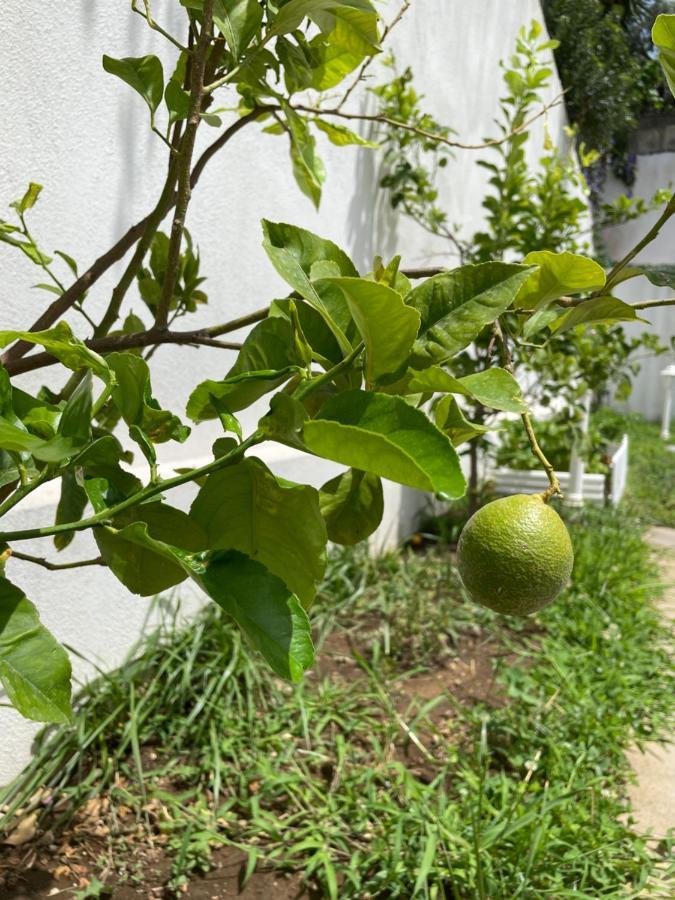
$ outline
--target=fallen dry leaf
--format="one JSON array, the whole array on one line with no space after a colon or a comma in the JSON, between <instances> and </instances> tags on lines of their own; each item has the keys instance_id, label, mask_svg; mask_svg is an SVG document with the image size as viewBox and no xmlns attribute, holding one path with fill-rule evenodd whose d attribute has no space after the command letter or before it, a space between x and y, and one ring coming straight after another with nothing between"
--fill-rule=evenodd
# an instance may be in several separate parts
<instances>
[{"instance_id":1,"label":"fallen dry leaf","mask_svg":"<svg viewBox=\"0 0 675 900\"><path fill-rule=\"evenodd\" d=\"M36 834L38 816L35 812L22 819L14 830L5 838L4 843L13 846L21 846L34 838Z\"/></svg>"}]
</instances>

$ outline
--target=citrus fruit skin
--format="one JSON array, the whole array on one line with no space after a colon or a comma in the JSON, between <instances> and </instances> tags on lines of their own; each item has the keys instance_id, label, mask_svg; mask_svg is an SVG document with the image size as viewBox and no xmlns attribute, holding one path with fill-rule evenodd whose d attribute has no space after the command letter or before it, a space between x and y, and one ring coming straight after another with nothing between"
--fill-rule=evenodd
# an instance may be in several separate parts
<instances>
[{"instance_id":1,"label":"citrus fruit skin","mask_svg":"<svg viewBox=\"0 0 675 900\"><path fill-rule=\"evenodd\" d=\"M459 573L468 592L475 601L502 614L521 616L530 615L553 601L567 585L573 566L573 549L568 532L560 516L544 502L540 494L517 494L491 502L477 511L466 524L460 536L457 552Z\"/></svg>"}]
</instances>

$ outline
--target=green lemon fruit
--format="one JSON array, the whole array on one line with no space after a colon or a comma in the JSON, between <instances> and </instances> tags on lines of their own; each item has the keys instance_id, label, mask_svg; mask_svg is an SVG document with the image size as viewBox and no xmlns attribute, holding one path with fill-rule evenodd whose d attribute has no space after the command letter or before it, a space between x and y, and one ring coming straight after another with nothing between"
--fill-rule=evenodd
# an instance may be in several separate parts
<instances>
[{"instance_id":1,"label":"green lemon fruit","mask_svg":"<svg viewBox=\"0 0 675 900\"><path fill-rule=\"evenodd\" d=\"M573 551L570 537L560 516L544 502L541 494L517 494L494 501L481 508L472 516L461 533L457 552L459 573L466 588L475 601L502 614L522 616L530 615L553 601L567 585L573 566Z\"/></svg>"}]
</instances>

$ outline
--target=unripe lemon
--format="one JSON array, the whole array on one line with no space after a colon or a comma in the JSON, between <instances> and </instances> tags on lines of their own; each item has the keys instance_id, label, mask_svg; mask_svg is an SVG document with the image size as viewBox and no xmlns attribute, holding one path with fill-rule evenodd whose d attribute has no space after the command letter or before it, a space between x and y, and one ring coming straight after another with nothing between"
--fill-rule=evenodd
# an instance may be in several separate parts
<instances>
[{"instance_id":1,"label":"unripe lemon","mask_svg":"<svg viewBox=\"0 0 675 900\"><path fill-rule=\"evenodd\" d=\"M461 533L457 552L459 573L466 588L475 601L502 614L528 616L553 601L567 585L573 566L573 551L570 537L560 516L544 502L541 494L517 494L494 501L479 509L469 520Z\"/></svg>"}]
</instances>

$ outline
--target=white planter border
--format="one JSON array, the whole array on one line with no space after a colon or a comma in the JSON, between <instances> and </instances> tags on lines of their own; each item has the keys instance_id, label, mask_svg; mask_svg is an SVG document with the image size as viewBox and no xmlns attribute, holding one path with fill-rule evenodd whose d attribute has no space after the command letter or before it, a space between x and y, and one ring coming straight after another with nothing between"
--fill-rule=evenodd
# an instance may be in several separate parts
<instances>
[{"instance_id":1,"label":"white planter border","mask_svg":"<svg viewBox=\"0 0 675 900\"><path fill-rule=\"evenodd\" d=\"M585 473L583 477L582 488L584 501L600 503L607 502L614 506L618 505L625 491L628 471L628 450L629 446L628 435L624 434L621 441L611 457L608 474ZM548 485L548 480L545 472L538 470L520 470L504 467L488 470L487 478L494 482L496 494L503 495L518 493L535 493L545 490ZM564 494L570 481L570 472L556 472Z\"/></svg>"}]
</instances>

